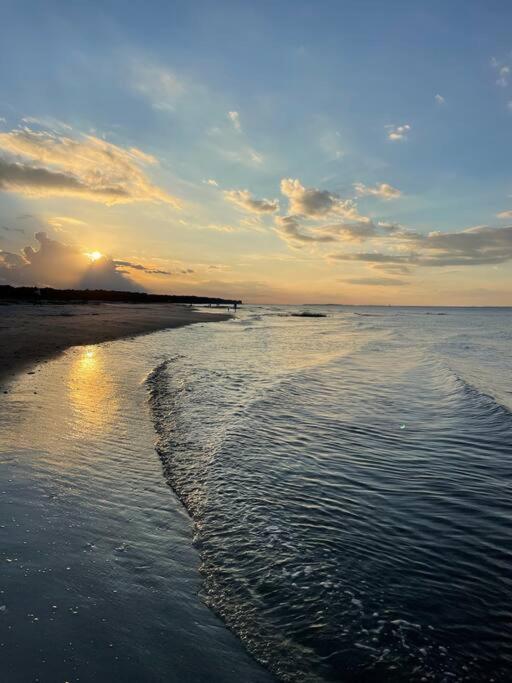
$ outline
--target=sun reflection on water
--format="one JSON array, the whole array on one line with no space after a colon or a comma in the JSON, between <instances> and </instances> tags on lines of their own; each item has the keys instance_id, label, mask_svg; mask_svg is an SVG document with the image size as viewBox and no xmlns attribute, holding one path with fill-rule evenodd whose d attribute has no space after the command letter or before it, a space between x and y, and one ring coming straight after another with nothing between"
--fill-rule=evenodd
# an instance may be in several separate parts
<instances>
[{"instance_id":1,"label":"sun reflection on water","mask_svg":"<svg viewBox=\"0 0 512 683\"><path fill-rule=\"evenodd\" d=\"M94 346L86 346L79 352L69 368L69 374L67 380L67 387L70 406L74 414L74 429L85 436L91 431L105 430L113 424L114 418L118 405L111 376L105 368L102 349Z\"/></svg>"}]
</instances>

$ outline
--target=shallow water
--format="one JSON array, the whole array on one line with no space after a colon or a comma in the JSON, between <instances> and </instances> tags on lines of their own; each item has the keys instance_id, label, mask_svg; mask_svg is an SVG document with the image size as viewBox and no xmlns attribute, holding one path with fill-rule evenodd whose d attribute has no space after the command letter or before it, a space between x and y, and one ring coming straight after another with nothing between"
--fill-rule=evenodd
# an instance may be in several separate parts
<instances>
[{"instance_id":1,"label":"shallow water","mask_svg":"<svg viewBox=\"0 0 512 683\"><path fill-rule=\"evenodd\" d=\"M327 308L327 318L288 318L289 309L253 309L207 336L201 329L189 329L187 351L158 366L148 381L165 474L195 520L196 544L201 552L205 599L240 636L248 649L280 678L288 681L510 680L512 648L510 578L512 543L511 516L512 430L510 381L512 312L498 311Z\"/></svg>"},{"instance_id":2,"label":"shallow water","mask_svg":"<svg viewBox=\"0 0 512 683\"><path fill-rule=\"evenodd\" d=\"M79 638L79 669L88 656L100 676L112 666L107 640L118 632L124 680L263 680L264 674L243 655L212 615L192 599L195 590L241 640L250 653L283 681L509 681L512 667L511 596L512 534L512 475L511 310L316 307L326 318L296 318L287 307L245 307L234 321L212 325L198 325L76 352L16 384L2 419L2 449L10 477L9 496L32 517L40 499L13 495L36 482L42 497L43 520L57 519L57 552L81 552L82 564L73 572L92 581L92 589L120 590L109 609L110 626L102 649L87 648ZM63 595L76 590L65 565L43 585ZM85 596L74 622L91 630L112 598L110 593L98 609L84 613ZM166 478L192 517L191 527L163 483ZM151 447L149 416L153 419L164 477ZM195 573L197 557L188 544L189 532L201 560L201 583ZM24 547L23 563L35 560L33 539ZM34 625L26 625L19 643L26 646ZM19 574L10 578L11 601L19 586ZM186 649L181 661L171 647L176 641ZM7 612L19 626L23 610L13 616L6 596ZM98 551L101 573L89 563ZM40 385L44 397L29 393ZM141 407L148 399L150 414ZM55 559L46 544L46 557Z\"/></svg>"},{"instance_id":3,"label":"shallow water","mask_svg":"<svg viewBox=\"0 0 512 683\"><path fill-rule=\"evenodd\" d=\"M165 482L153 445L154 437L144 382L147 372L157 360L152 353L152 336L126 341L74 349L61 358L38 367L34 375L25 373L0 396L0 680L4 683L107 682L148 682L248 681L262 683L272 678L251 659L239 642L199 600L198 556L191 544L190 519Z\"/></svg>"}]
</instances>

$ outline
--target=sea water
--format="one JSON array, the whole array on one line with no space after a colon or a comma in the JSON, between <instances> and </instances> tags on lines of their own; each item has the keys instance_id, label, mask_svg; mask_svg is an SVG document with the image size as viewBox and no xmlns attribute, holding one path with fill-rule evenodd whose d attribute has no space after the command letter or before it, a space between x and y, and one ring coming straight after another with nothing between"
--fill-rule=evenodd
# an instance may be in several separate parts
<instances>
[{"instance_id":1,"label":"sea water","mask_svg":"<svg viewBox=\"0 0 512 683\"><path fill-rule=\"evenodd\" d=\"M198 562L174 548L176 510L161 510L153 529L151 515L141 528L124 528L126 551L103 549L116 567L122 566L125 591L139 585L147 542L159 561L142 573L155 591L140 594L136 612L127 608L122 641L138 662L136 681L181 680L171 669L169 648L181 623L168 614L177 579L199 565L200 579L189 578L200 598L240 640L247 651L279 681L509 681L512 674L512 529L510 522L512 507L512 310L351 307L308 307L322 318L297 316L305 307L244 307L229 322L197 325L93 348L111 385L94 392L97 376L86 392L81 349L56 363L63 371L60 391L80 397L65 425L75 470L66 465L70 454L49 444L37 446L46 454L38 465L19 445L20 414L35 415L26 385L44 381L39 375L23 380L25 407L10 422L12 472L20 472L20 449L24 467L38 468L87 493L89 508L104 507L112 518L127 516L155 505L155 487L143 484L148 461L157 462L170 501L176 495L192 521L179 533L183 548L190 533ZM250 666L229 639L220 638L224 651L233 652L236 672L220 672L214 637L202 641L191 628L182 671L190 671L189 681L211 680L193 654L200 651L220 680L259 680L262 670ZM152 658L142 659L136 643L158 621ZM191 609L197 622L210 619L191 601L177 600L182 620ZM86 433L68 433L77 415L93 423ZM118 508L98 499L107 485ZM44 430L42 425L22 425L33 435ZM143 468L127 482L123 469ZM124 414L122 431L108 425ZM86 471L76 471L76 459L86 458ZM58 435L63 429L60 416L52 428ZM94 525L100 535L103 521L100 514ZM150 430L156 452L146 446ZM93 462L85 453L97 447Z\"/></svg>"}]
</instances>

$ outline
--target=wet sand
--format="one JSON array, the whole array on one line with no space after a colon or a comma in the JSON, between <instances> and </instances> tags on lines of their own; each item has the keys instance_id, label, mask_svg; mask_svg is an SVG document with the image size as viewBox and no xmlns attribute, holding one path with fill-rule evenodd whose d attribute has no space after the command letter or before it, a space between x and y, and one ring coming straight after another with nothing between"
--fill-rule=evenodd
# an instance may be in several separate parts
<instances>
[{"instance_id":1,"label":"wet sand","mask_svg":"<svg viewBox=\"0 0 512 683\"><path fill-rule=\"evenodd\" d=\"M93 344L152 332L163 329L180 327L191 323L226 320L229 316L225 314L205 313L189 308L173 304L121 304L102 303L98 304L44 304L40 305L26 304L0 305L0 383L5 383L14 377L16 373L38 362L48 359L69 347Z\"/></svg>"},{"instance_id":2,"label":"wet sand","mask_svg":"<svg viewBox=\"0 0 512 683\"><path fill-rule=\"evenodd\" d=\"M199 572L200 559L192 541L194 529L185 510L166 483L153 443L155 436L147 403L146 374L165 357L174 356L190 344L195 330L185 328L102 344L75 347L34 368L35 373L21 372L10 383L7 393L0 392L0 472L3 480L0 492L0 642L2 683L63 683L104 683L115 681L130 683L268 683L274 679L244 651L239 641L203 602L204 589ZM211 326L214 338L221 326Z\"/></svg>"}]
</instances>

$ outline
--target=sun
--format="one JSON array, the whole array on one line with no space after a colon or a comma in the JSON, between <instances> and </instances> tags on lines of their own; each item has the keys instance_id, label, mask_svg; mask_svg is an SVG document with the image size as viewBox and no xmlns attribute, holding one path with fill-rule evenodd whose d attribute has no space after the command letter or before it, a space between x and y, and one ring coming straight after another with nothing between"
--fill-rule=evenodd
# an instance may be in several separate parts
<instances>
[{"instance_id":1,"label":"sun","mask_svg":"<svg viewBox=\"0 0 512 683\"><path fill-rule=\"evenodd\" d=\"M90 260L94 262L102 258L102 253L98 251L95 251L87 253L86 254Z\"/></svg>"}]
</instances>

